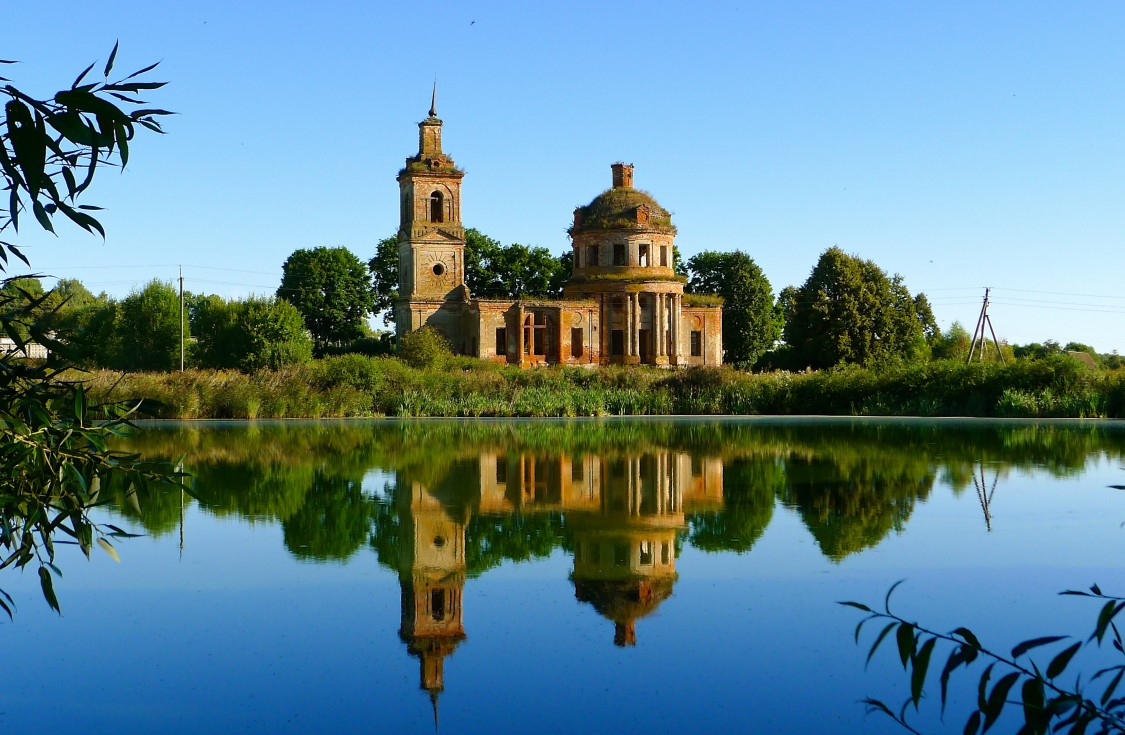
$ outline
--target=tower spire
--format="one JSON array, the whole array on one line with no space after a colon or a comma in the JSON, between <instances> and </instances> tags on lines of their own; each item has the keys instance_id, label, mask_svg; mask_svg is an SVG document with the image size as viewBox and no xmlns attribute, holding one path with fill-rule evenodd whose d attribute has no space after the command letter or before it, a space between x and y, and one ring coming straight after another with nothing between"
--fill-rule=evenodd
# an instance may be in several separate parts
<instances>
[{"instance_id":1,"label":"tower spire","mask_svg":"<svg viewBox=\"0 0 1125 735\"><path fill-rule=\"evenodd\" d=\"M433 88L431 102L431 106L429 112L430 117L437 117L436 108L436 78L433 85Z\"/></svg>"}]
</instances>

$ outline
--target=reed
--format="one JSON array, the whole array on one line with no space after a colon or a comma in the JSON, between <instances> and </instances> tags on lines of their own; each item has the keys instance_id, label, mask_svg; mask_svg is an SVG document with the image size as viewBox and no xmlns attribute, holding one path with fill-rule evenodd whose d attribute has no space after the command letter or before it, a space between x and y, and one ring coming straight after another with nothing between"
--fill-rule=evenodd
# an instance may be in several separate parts
<instances>
[{"instance_id":1,"label":"reed","mask_svg":"<svg viewBox=\"0 0 1125 735\"><path fill-rule=\"evenodd\" d=\"M251 373L193 370L182 373L75 373L70 377L84 381L94 402L126 402L139 406L139 415L175 419L325 418L386 416L511 417L565 417L623 415L840 415L1125 418L1125 370L1093 370L1067 357L974 365L940 360L875 369L852 366L814 372L752 374L727 367L672 370L641 367L610 367L592 370L556 366L527 370L461 358L446 360L438 367L413 367L395 358L343 355L277 370Z\"/></svg>"}]
</instances>

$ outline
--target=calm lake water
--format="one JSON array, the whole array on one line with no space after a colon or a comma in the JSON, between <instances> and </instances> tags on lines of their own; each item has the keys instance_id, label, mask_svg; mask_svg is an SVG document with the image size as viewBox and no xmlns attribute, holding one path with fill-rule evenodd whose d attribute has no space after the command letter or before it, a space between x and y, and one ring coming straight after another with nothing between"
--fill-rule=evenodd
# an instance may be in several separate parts
<instances>
[{"instance_id":1,"label":"calm lake water","mask_svg":"<svg viewBox=\"0 0 1125 735\"><path fill-rule=\"evenodd\" d=\"M7 675L0 693L0 727L6 732L398 732L492 733L662 732L900 733L886 717L864 715L863 696L903 702L909 686L889 647L864 670L867 647L852 640L859 614L835 603L844 599L879 604L894 581L906 579L893 598L899 612L945 631L964 623L1001 650L1036 634L1090 632L1097 606L1056 592L1097 582L1108 592L1125 592L1120 560L1125 528L1125 459L1125 424L883 420L679 420L326 422L322 423L146 425L130 445L152 456L179 458L194 478L193 495L158 491L99 511L98 518L146 536L117 542L120 564L97 551L90 562L73 546L59 552L61 617L46 608L34 572L0 571L0 584L19 605L14 621L0 621ZM931 731L958 732L965 719L953 704L944 727L930 711L919 720Z\"/></svg>"}]
</instances>

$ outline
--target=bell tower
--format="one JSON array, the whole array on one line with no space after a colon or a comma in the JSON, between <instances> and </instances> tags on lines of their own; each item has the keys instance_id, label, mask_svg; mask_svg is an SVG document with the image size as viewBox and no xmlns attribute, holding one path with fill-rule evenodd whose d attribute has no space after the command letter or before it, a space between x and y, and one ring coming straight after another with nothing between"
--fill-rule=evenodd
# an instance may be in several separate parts
<instances>
[{"instance_id":1,"label":"bell tower","mask_svg":"<svg viewBox=\"0 0 1125 735\"><path fill-rule=\"evenodd\" d=\"M400 226L398 234L399 274L399 297L396 303L396 331L398 338L428 323L443 303L463 290L464 278L464 231L461 218L461 182L464 174L442 150L442 121L436 116L436 83L428 117L419 124L419 148L417 154L406 159L406 165L397 176L400 192Z\"/></svg>"}]
</instances>

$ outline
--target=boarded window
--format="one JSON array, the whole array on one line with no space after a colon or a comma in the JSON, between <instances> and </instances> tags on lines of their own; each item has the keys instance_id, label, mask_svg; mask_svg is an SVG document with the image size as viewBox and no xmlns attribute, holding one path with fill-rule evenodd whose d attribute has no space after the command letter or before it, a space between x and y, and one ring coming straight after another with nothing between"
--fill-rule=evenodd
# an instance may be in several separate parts
<instances>
[{"instance_id":1,"label":"boarded window","mask_svg":"<svg viewBox=\"0 0 1125 735\"><path fill-rule=\"evenodd\" d=\"M625 344L625 335L624 330L618 329L612 330L611 337L611 356L623 356L625 352L624 342Z\"/></svg>"},{"instance_id":2,"label":"boarded window","mask_svg":"<svg viewBox=\"0 0 1125 735\"><path fill-rule=\"evenodd\" d=\"M670 560L670 544L666 542L661 545L661 563L665 565L669 564Z\"/></svg>"},{"instance_id":3,"label":"boarded window","mask_svg":"<svg viewBox=\"0 0 1125 735\"><path fill-rule=\"evenodd\" d=\"M587 267L593 267L599 265L599 250L597 245L587 247L587 261L586 263Z\"/></svg>"},{"instance_id":4,"label":"boarded window","mask_svg":"<svg viewBox=\"0 0 1125 735\"><path fill-rule=\"evenodd\" d=\"M694 330L690 334L690 355L693 357L698 357L702 356L702 331Z\"/></svg>"},{"instance_id":5,"label":"boarded window","mask_svg":"<svg viewBox=\"0 0 1125 735\"><path fill-rule=\"evenodd\" d=\"M571 480L574 482L582 481L584 477L584 462L582 457L573 457L571 465Z\"/></svg>"},{"instance_id":6,"label":"boarded window","mask_svg":"<svg viewBox=\"0 0 1125 735\"><path fill-rule=\"evenodd\" d=\"M507 354L507 344L506 327L500 327L496 329L495 353L499 356L503 356Z\"/></svg>"},{"instance_id":7,"label":"boarded window","mask_svg":"<svg viewBox=\"0 0 1125 735\"><path fill-rule=\"evenodd\" d=\"M583 353L583 347L584 337L582 328L571 328L571 356L575 358L581 357Z\"/></svg>"},{"instance_id":8,"label":"boarded window","mask_svg":"<svg viewBox=\"0 0 1125 735\"><path fill-rule=\"evenodd\" d=\"M626 255L626 246L622 243L614 244L613 260L613 264L617 266L623 266L627 264Z\"/></svg>"},{"instance_id":9,"label":"boarded window","mask_svg":"<svg viewBox=\"0 0 1125 735\"><path fill-rule=\"evenodd\" d=\"M613 550L614 556L614 565L618 567L624 567L628 565L629 559L629 548L627 544L614 544Z\"/></svg>"},{"instance_id":10,"label":"boarded window","mask_svg":"<svg viewBox=\"0 0 1125 735\"><path fill-rule=\"evenodd\" d=\"M667 246L661 246L660 251L660 266L664 267L668 267L668 258L667 253L668 249Z\"/></svg>"},{"instance_id":11,"label":"boarded window","mask_svg":"<svg viewBox=\"0 0 1125 735\"><path fill-rule=\"evenodd\" d=\"M647 267L649 264L649 244L639 244L638 263L640 267Z\"/></svg>"},{"instance_id":12,"label":"boarded window","mask_svg":"<svg viewBox=\"0 0 1125 735\"><path fill-rule=\"evenodd\" d=\"M496 471L496 482L499 484L506 484L508 471L507 456L502 456L497 458Z\"/></svg>"}]
</instances>

